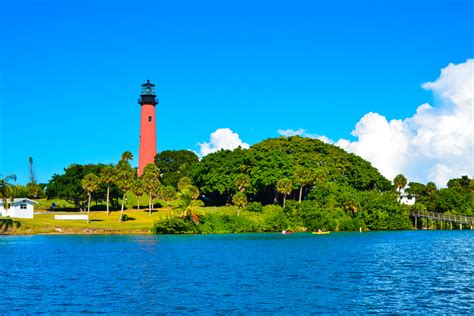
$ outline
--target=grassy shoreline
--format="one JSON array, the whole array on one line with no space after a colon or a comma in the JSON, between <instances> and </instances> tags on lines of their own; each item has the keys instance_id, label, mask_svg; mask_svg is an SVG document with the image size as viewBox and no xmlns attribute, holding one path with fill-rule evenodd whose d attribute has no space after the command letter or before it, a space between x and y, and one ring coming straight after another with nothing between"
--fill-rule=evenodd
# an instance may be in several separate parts
<instances>
[{"instance_id":1,"label":"grassy shoreline","mask_svg":"<svg viewBox=\"0 0 474 316\"><path fill-rule=\"evenodd\" d=\"M169 209L167 207L153 210L150 217L147 209L132 209L124 210L123 214L128 216L131 219L121 223L119 221L120 211L114 211L108 216L105 211L90 211L90 224L83 220L55 220L53 215L72 214L88 214L85 212L49 212L45 210L37 210L33 219L27 219L11 218L19 226L13 225L3 232L0 226L0 235L122 235L126 234L139 235L147 235L152 234L151 230L155 222L163 220L167 218ZM229 207L204 207L199 210L200 214L219 212L220 213L235 214L235 207ZM169 211L173 214L172 210Z\"/></svg>"},{"instance_id":2,"label":"grassy shoreline","mask_svg":"<svg viewBox=\"0 0 474 316\"><path fill-rule=\"evenodd\" d=\"M84 235L89 234L101 234L105 235L120 234L151 234L150 230L154 223L166 217L166 212L160 211L155 211L149 216L148 212L135 210L129 210L122 212L132 219L119 223L120 211L112 212L109 216L104 212L90 212L90 224L83 220L55 220L53 215L68 214L72 214L63 212L47 213L36 213L33 219L12 219L16 225L12 225L6 232L3 232L4 235L35 235L44 234L71 235L80 234Z\"/></svg>"}]
</instances>

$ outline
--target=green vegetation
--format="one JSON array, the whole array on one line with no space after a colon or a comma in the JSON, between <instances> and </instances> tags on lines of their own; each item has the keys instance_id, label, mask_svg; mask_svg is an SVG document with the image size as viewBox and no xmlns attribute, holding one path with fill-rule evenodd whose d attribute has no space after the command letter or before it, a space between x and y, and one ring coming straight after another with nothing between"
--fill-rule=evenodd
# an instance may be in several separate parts
<instances>
[{"instance_id":1,"label":"green vegetation","mask_svg":"<svg viewBox=\"0 0 474 316\"><path fill-rule=\"evenodd\" d=\"M7 209L9 204L9 200L12 200L14 197L14 188L12 184L9 182L14 181L16 181L16 176L14 175L8 175L1 179L0 180L0 199L1 199L5 209Z\"/></svg>"},{"instance_id":2,"label":"green vegetation","mask_svg":"<svg viewBox=\"0 0 474 316\"><path fill-rule=\"evenodd\" d=\"M144 188L148 194L149 198L148 209L151 217L152 204L152 200L155 195L158 195L158 191L160 187L160 182L159 178L160 174L160 171L156 165L152 164L149 164L144 167L142 176L140 178Z\"/></svg>"},{"instance_id":3,"label":"green vegetation","mask_svg":"<svg viewBox=\"0 0 474 316\"><path fill-rule=\"evenodd\" d=\"M128 210L124 212L122 216L127 216L123 222L119 222L120 212L113 212L109 215L105 212L90 212L90 223L84 220L55 220L53 215L60 214L70 214L72 213L57 212L53 213L35 214L34 219L15 219L16 226L9 227L9 233L21 235L26 234L145 234L150 233L150 229L154 223L166 219L165 211L158 211L153 213L150 218L147 211Z\"/></svg>"},{"instance_id":4,"label":"green vegetation","mask_svg":"<svg viewBox=\"0 0 474 316\"><path fill-rule=\"evenodd\" d=\"M414 182L410 182L406 191L408 193L416 196L416 202L414 208L418 210L424 210L432 212L436 212L454 214L469 216L474 216L474 180L466 176L460 178L448 180L447 188L445 188L438 190L433 182L431 182L426 185Z\"/></svg>"},{"instance_id":5,"label":"green vegetation","mask_svg":"<svg viewBox=\"0 0 474 316\"><path fill-rule=\"evenodd\" d=\"M450 180L445 189L438 190L433 183L425 184L410 182L402 175L395 177L393 184L382 176L370 163L337 147L317 140L295 136L269 139L254 145L249 149L222 150L208 155L199 161L194 153L187 151L166 151L156 155L155 164L146 165L140 177L130 164L133 155L126 151L116 165L72 165L64 169L64 174L55 174L47 185L46 192L48 200L40 199L38 208L49 210L52 202L56 203L56 210L67 211L85 210L86 204L91 220L91 224L74 222L70 223L54 221L50 214L36 216L34 220L20 221L20 227L16 230L23 232L52 232L58 224L73 232L81 232L87 228L109 232L145 232L151 228L154 233L202 233L261 232L287 230L298 231L324 230L336 231L409 229L413 227L408 216L410 206L400 205L399 198L402 191L418 197L414 209L469 215L474 215L474 183L466 176ZM2 198L13 195L15 191L8 177L0 181ZM144 204L148 204L147 212L139 211ZM126 211L135 207L138 211ZM112 211L120 209L120 213Z\"/></svg>"},{"instance_id":6,"label":"green vegetation","mask_svg":"<svg viewBox=\"0 0 474 316\"><path fill-rule=\"evenodd\" d=\"M86 175L82 181L82 185L83 187L86 191L88 195L88 208L87 206L88 218L90 215L90 204L91 202L92 194L97 188L99 184L99 177L92 173Z\"/></svg>"},{"instance_id":7,"label":"green vegetation","mask_svg":"<svg viewBox=\"0 0 474 316\"><path fill-rule=\"evenodd\" d=\"M393 182L396 188L399 192L404 189L407 184L407 179L401 173L394 178Z\"/></svg>"},{"instance_id":8,"label":"green vegetation","mask_svg":"<svg viewBox=\"0 0 474 316\"><path fill-rule=\"evenodd\" d=\"M200 161L197 156L194 152L186 150L168 150L158 153L155 158L155 163L162 175L161 178L162 183L166 186L172 186L176 189L178 183L181 178L190 176L192 166Z\"/></svg>"},{"instance_id":9,"label":"green vegetation","mask_svg":"<svg viewBox=\"0 0 474 316\"><path fill-rule=\"evenodd\" d=\"M258 201L264 204L276 203L284 196L277 191L277 181L287 178L295 184L287 198L295 198L301 194L303 200L312 188L321 183L332 183L338 186L350 187L359 191L367 191L374 190L383 192L393 190L391 183L366 161L356 155L350 154L339 148L322 142L318 140L294 136L296 137L269 139L254 145L248 150L239 148L232 151L228 150L222 150L208 155L199 162L193 166L192 175L193 181L200 189L207 199L205 204L212 205L223 205L231 201L231 197L237 190L234 184L238 175L245 174L250 178L251 182L248 192L252 201Z\"/></svg>"}]
</instances>

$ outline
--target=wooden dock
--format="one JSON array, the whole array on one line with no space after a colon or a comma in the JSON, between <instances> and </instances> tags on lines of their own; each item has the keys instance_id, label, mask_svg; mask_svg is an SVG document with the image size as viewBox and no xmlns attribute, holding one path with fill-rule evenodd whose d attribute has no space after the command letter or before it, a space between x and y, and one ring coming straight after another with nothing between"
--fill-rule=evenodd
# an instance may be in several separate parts
<instances>
[{"instance_id":1,"label":"wooden dock","mask_svg":"<svg viewBox=\"0 0 474 316\"><path fill-rule=\"evenodd\" d=\"M458 227L462 230L464 226L464 228L468 229L472 229L474 224L474 217L470 217L461 215L457 215L441 213L422 211L410 211L409 215L414 218L414 222L415 228L418 228L418 219L421 219L421 229L428 229L429 227L427 219L434 223L435 227L441 227L438 229L453 229L453 224ZM442 227L444 222L444 228Z\"/></svg>"}]
</instances>

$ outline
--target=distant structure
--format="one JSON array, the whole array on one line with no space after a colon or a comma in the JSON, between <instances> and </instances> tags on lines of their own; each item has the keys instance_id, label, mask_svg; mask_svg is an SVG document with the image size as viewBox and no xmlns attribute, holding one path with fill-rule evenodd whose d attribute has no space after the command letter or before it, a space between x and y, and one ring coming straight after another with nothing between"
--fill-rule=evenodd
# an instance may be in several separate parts
<instances>
[{"instance_id":1,"label":"distant structure","mask_svg":"<svg viewBox=\"0 0 474 316\"><path fill-rule=\"evenodd\" d=\"M0 216L4 217L21 218L33 218L34 214L34 205L39 203L38 202L25 198L15 198L11 204L10 202L6 210L2 200L0 198Z\"/></svg>"},{"instance_id":2,"label":"distant structure","mask_svg":"<svg viewBox=\"0 0 474 316\"><path fill-rule=\"evenodd\" d=\"M150 82L148 79L147 82L142 85L142 91L138 102L141 106L140 132L139 155L138 174L141 175L145 166L150 163L154 163L154 158L156 154L156 124L155 105L158 104L158 100L155 94L155 85Z\"/></svg>"},{"instance_id":3,"label":"distant structure","mask_svg":"<svg viewBox=\"0 0 474 316\"><path fill-rule=\"evenodd\" d=\"M399 201L401 204L410 205L414 205L416 201L416 195L407 193L403 190L401 190L400 193L399 197Z\"/></svg>"}]
</instances>

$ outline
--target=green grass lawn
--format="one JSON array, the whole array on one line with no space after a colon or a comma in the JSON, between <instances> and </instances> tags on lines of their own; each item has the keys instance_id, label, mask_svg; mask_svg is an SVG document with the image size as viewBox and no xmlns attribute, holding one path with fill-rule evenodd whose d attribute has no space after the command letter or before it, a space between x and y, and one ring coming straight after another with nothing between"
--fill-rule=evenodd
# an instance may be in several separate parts
<instances>
[{"instance_id":1,"label":"green grass lawn","mask_svg":"<svg viewBox=\"0 0 474 316\"><path fill-rule=\"evenodd\" d=\"M66 213L62 212L35 214L34 219L13 219L21 224L20 226L12 231L13 234L30 234L53 233L68 233L72 234L87 233L93 234L94 233L101 234L114 233L121 234L148 233L155 222L165 218L167 213L166 209L162 209L152 212L150 217L147 211L129 210L123 212L131 219L121 223L119 221L120 211L114 211L109 216L104 212L91 212L90 217L90 224L83 220L55 220L53 215L62 214L71 214L70 212ZM87 214L86 212L73 214Z\"/></svg>"},{"instance_id":2,"label":"green grass lawn","mask_svg":"<svg viewBox=\"0 0 474 316\"><path fill-rule=\"evenodd\" d=\"M132 219L121 223L119 221L120 211L114 211L108 216L105 211L90 211L90 224L83 220L55 220L53 215L66 214L87 214L87 212L60 212L48 213L46 212L35 214L33 219L12 219L20 224L19 227L13 229L8 233L15 234L46 234L50 233L65 234L148 234L154 223L167 218L169 209L171 215L179 215L180 211L174 211L165 207L153 210L150 217L148 211L145 207L139 211L137 209L127 210L123 213ZM198 214L215 213L236 214L236 206L227 206L225 207L202 207L197 210ZM39 205L50 205L53 201L44 201ZM59 205L63 201L57 201ZM36 212L41 211L36 208Z\"/></svg>"}]
</instances>

